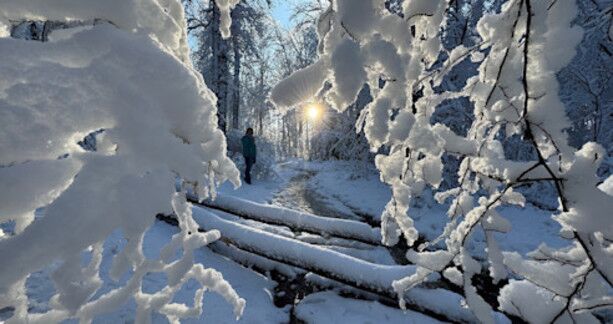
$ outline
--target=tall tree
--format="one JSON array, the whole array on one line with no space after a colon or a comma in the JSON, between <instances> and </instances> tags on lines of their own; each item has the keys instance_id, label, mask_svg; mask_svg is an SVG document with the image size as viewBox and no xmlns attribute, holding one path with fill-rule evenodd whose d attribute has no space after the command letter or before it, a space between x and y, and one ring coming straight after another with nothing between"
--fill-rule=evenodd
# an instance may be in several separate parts
<instances>
[{"instance_id":1,"label":"tall tree","mask_svg":"<svg viewBox=\"0 0 613 324\"><path fill-rule=\"evenodd\" d=\"M186 7L188 26L193 42L195 64L203 75L206 82L217 97L217 103L220 128L225 131L229 128L236 129L240 128L241 114L241 90L242 86L241 76L245 57L256 56L260 52L266 50L255 45L257 39L261 38L267 27L266 10L271 4L270 0L256 0L242 1L235 6L232 12L231 38L224 39L220 30L221 16L215 0L207 0L205 1L189 1L185 3Z\"/></svg>"},{"instance_id":2,"label":"tall tree","mask_svg":"<svg viewBox=\"0 0 613 324\"><path fill-rule=\"evenodd\" d=\"M233 81L231 85L231 107L232 121L231 126L234 130L240 128L240 121L246 119L239 117L243 114L248 117L249 111L242 111L241 106L248 103L241 99L241 93L245 91L248 85L243 84L244 80L241 75L245 69L247 73L253 72L258 73L250 69L246 68L245 62L253 61L262 56L265 52L270 50L267 45L262 40L266 38L268 31L272 26L270 17L267 11L272 4L270 0L246 0L238 4L232 12L232 49ZM253 108L246 106L247 110Z\"/></svg>"},{"instance_id":3,"label":"tall tree","mask_svg":"<svg viewBox=\"0 0 613 324\"><path fill-rule=\"evenodd\" d=\"M195 1L189 0L184 3L186 10L186 15L189 35L195 44L195 49L193 52L193 59L196 66L203 76L206 83L217 97L217 112L219 128L225 132L228 108L228 87L230 78L229 53L230 47L227 40L223 38L220 28L221 18L221 12L216 4L216 0Z\"/></svg>"},{"instance_id":4,"label":"tall tree","mask_svg":"<svg viewBox=\"0 0 613 324\"><path fill-rule=\"evenodd\" d=\"M231 127L234 129L239 129L240 101L240 82L241 60L241 49L240 45L241 31L241 20L238 16L240 17L243 5L239 5L232 13L233 18L232 27L233 65L233 76L232 99L231 107L232 109L232 122Z\"/></svg>"}]
</instances>

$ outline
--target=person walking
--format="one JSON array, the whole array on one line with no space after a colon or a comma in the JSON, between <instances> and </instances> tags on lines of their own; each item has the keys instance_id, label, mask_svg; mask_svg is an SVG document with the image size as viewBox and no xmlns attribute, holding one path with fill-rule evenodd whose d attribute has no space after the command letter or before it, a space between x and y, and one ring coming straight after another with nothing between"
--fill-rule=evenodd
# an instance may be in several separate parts
<instances>
[{"instance_id":1,"label":"person walking","mask_svg":"<svg viewBox=\"0 0 613 324\"><path fill-rule=\"evenodd\" d=\"M256 163L256 149L255 140L253 134L253 128L247 128L245 135L241 138L242 150L243 155L245 160L245 181L247 184L251 184L251 176L250 174L252 166Z\"/></svg>"}]
</instances>

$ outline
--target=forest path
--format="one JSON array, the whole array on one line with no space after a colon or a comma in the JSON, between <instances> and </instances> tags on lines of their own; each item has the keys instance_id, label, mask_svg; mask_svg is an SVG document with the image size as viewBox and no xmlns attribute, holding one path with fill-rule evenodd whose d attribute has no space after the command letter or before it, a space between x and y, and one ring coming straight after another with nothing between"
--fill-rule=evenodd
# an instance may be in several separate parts
<instances>
[{"instance_id":1,"label":"forest path","mask_svg":"<svg viewBox=\"0 0 613 324\"><path fill-rule=\"evenodd\" d=\"M334 196L325 195L318 190L317 184L312 181L319 171L307 167L294 164L281 164L280 167L290 169L294 175L275 193L270 204L305 212L324 217L348 219L364 222L374 227L380 227L380 222L373 219L374 217L366 212L347 205L342 201ZM406 244L403 239L398 245L391 247L386 247L390 254L397 264L407 264L408 262L405 256L406 248Z\"/></svg>"},{"instance_id":2,"label":"forest path","mask_svg":"<svg viewBox=\"0 0 613 324\"><path fill-rule=\"evenodd\" d=\"M286 165L281 168L291 168L295 173L284 186L283 186L275 193L271 202L274 205L280 206L317 215L325 217L336 218L349 219L361 221L365 221L364 217L360 216L349 207L339 200L334 197L328 197L319 192L311 181L316 175L318 171L297 166L291 165Z\"/></svg>"}]
</instances>

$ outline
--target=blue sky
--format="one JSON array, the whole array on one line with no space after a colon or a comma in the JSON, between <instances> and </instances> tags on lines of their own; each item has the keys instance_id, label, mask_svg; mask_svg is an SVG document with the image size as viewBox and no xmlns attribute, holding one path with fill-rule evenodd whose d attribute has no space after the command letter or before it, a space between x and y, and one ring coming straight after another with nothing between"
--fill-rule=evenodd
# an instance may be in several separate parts
<instances>
[{"instance_id":1,"label":"blue sky","mask_svg":"<svg viewBox=\"0 0 613 324\"><path fill-rule=\"evenodd\" d=\"M292 13L292 7L297 3L310 2L312 0L283 0L281 1L276 1L272 10L272 15L280 24L286 28L291 27L292 23L290 21L290 17Z\"/></svg>"},{"instance_id":2,"label":"blue sky","mask_svg":"<svg viewBox=\"0 0 613 324\"><path fill-rule=\"evenodd\" d=\"M292 13L292 9L296 3L304 3L309 2L315 0L279 0L273 2L273 6L271 11L272 17L278 21L280 25L286 28L291 28L293 24L290 19ZM195 45L193 39L190 35L189 39L189 43L191 48Z\"/></svg>"}]
</instances>

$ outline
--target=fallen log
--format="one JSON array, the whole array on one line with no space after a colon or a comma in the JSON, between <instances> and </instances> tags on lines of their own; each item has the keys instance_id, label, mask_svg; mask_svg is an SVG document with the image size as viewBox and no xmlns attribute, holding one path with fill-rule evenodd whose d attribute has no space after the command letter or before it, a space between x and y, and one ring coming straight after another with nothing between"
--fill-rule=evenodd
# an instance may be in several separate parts
<instances>
[{"instance_id":1,"label":"fallen log","mask_svg":"<svg viewBox=\"0 0 613 324\"><path fill-rule=\"evenodd\" d=\"M266 205L248 201L230 196L218 195L215 200L208 200L200 201L194 196L187 197L191 202L215 209L230 213L241 217L275 225L279 225L288 227L295 231L304 231L320 235L325 237L330 236L357 241L373 245L381 245L381 237L380 230L369 225L358 221L324 217L280 207Z\"/></svg>"},{"instance_id":2,"label":"fallen log","mask_svg":"<svg viewBox=\"0 0 613 324\"><path fill-rule=\"evenodd\" d=\"M216 229L222 233L223 241L240 249L275 261L306 270L313 273L362 290L390 298L397 298L396 294L392 288L392 282L413 274L416 270L415 266L391 266L374 264L334 251L256 229L221 218L211 212L198 207L193 207L193 216L197 223L205 230ZM409 308L442 320L471 323L477 321L471 311L462 307L463 296L444 289L431 289L416 287L407 292L404 297Z\"/></svg>"},{"instance_id":3,"label":"fallen log","mask_svg":"<svg viewBox=\"0 0 613 324\"><path fill-rule=\"evenodd\" d=\"M310 244L322 246L332 246L361 249L373 249L381 246L338 237L329 235L326 237L309 232L303 231L298 234L292 231L292 229L284 225L277 225L266 223L243 217L224 211L201 205L200 207L211 212L224 219L245 225L250 227L254 227L275 234L295 239ZM259 223L255 227L253 222ZM265 227L261 227L260 225L266 225Z\"/></svg>"},{"instance_id":4,"label":"fallen log","mask_svg":"<svg viewBox=\"0 0 613 324\"><path fill-rule=\"evenodd\" d=\"M316 291L327 290L333 290L345 295L349 295L354 298L379 302L389 307L399 308L397 298L366 291L362 290L350 285L340 283L328 278L307 271L301 268L294 267L282 262L274 261L262 256L242 250L222 240L213 243L208 246L212 251L225 257L243 266L253 270L276 281L283 278L287 281L300 280L297 278L302 277L305 282L314 287Z\"/></svg>"}]
</instances>

